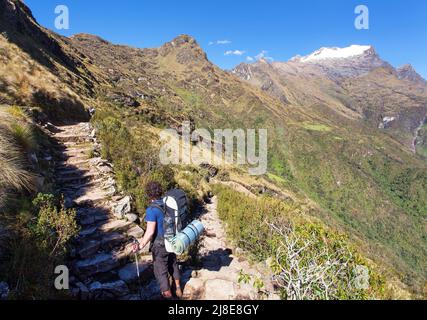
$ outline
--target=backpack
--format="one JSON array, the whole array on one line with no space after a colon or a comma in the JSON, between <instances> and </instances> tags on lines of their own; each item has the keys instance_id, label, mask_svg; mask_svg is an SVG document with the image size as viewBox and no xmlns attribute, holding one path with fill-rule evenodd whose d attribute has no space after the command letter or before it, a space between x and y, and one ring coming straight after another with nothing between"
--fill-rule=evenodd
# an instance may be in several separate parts
<instances>
[{"instance_id":1,"label":"backpack","mask_svg":"<svg viewBox=\"0 0 427 320\"><path fill-rule=\"evenodd\" d=\"M187 226L188 222L188 200L186 195L184 191L180 189L173 189L168 191L164 198L158 202L154 202L151 206L159 209L163 212L164 216L163 228L164 232L164 237L158 240L164 241L166 248L167 252L173 252L172 245L171 247L170 240L172 239L181 231Z\"/></svg>"}]
</instances>

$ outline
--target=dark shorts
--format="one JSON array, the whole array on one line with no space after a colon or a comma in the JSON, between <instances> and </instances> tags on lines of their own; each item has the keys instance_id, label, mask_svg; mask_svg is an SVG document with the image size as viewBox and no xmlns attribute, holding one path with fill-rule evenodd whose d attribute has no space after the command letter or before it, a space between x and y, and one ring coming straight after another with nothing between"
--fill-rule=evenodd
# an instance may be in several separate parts
<instances>
[{"instance_id":1,"label":"dark shorts","mask_svg":"<svg viewBox=\"0 0 427 320\"><path fill-rule=\"evenodd\" d=\"M176 254L167 252L164 243L155 241L152 246L151 251L152 251L153 259L154 273L157 281L160 287L161 292L165 292L170 290L169 275L173 277L174 280L180 280L180 271L177 262Z\"/></svg>"}]
</instances>

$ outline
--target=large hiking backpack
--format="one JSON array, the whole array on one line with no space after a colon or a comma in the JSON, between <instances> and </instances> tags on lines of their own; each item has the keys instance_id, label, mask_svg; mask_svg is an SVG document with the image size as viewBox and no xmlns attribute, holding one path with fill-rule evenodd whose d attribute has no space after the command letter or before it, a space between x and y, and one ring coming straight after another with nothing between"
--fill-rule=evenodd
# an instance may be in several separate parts
<instances>
[{"instance_id":1,"label":"large hiking backpack","mask_svg":"<svg viewBox=\"0 0 427 320\"><path fill-rule=\"evenodd\" d=\"M188 225L188 200L184 191L180 189L173 189L168 191L166 195L163 200L153 204L152 206L161 209L164 215L164 221L163 225L164 233L164 239L159 239L160 241L164 240L167 252L174 252L174 251L171 245L171 240L181 231Z\"/></svg>"}]
</instances>

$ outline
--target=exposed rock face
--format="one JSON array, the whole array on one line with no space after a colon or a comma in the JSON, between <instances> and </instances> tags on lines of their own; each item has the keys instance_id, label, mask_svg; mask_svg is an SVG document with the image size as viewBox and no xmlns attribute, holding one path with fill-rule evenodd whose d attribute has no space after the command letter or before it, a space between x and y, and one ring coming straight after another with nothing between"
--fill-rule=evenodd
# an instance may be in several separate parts
<instances>
[{"instance_id":1,"label":"exposed rock face","mask_svg":"<svg viewBox=\"0 0 427 320\"><path fill-rule=\"evenodd\" d=\"M114 209L114 213L117 218L122 219L126 216L125 215L130 213L131 211L131 198L128 196L126 196L118 202Z\"/></svg>"},{"instance_id":2,"label":"exposed rock face","mask_svg":"<svg viewBox=\"0 0 427 320\"><path fill-rule=\"evenodd\" d=\"M399 79L409 80L410 81L419 84L427 84L426 80L421 77L416 71L411 64L407 64L396 69L397 75Z\"/></svg>"}]
</instances>

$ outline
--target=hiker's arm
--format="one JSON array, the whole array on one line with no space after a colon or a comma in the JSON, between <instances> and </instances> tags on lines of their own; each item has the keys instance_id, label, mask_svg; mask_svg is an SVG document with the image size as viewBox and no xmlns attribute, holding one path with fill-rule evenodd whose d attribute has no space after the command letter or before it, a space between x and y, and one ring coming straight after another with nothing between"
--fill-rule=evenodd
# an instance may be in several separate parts
<instances>
[{"instance_id":1,"label":"hiker's arm","mask_svg":"<svg viewBox=\"0 0 427 320\"><path fill-rule=\"evenodd\" d=\"M143 238L140 243L140 250L142 250L152 239L155 233L156 229L156 222L147 222L147 228Z\"/></svg>"}]
</instances>

